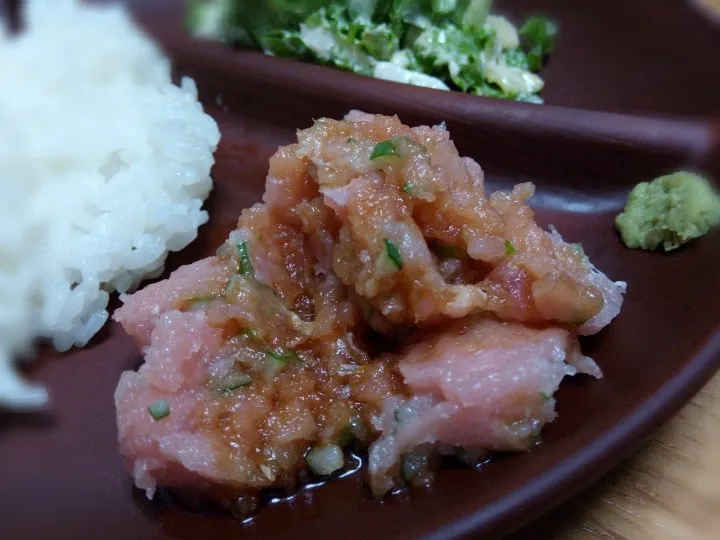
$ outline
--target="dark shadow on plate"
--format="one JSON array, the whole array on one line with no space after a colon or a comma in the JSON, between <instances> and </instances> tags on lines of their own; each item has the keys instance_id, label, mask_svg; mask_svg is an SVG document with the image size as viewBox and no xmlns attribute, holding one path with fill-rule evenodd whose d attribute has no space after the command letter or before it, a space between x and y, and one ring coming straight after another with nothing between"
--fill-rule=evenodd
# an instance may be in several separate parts
<instances>
[{"instance_id":1,"label":"dark shadow on plate","mask_svg":"<svg viewBox=\"0 0 720 540\"><path fill-rule=\"evenodd\" d=\"M47 430L55 428L58 423L57 417L52 412L44 411L13 412L0 410L0 440L4 433L26 430Z\"/></svg>"}]
</instances>

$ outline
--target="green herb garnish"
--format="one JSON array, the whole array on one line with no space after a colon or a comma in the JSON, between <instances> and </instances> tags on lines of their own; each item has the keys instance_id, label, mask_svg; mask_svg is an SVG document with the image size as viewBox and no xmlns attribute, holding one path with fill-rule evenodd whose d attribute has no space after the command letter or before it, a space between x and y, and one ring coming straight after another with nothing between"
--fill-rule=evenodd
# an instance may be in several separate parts
<instances>
[{"instance_id":1,"label":"green herb garnish","mask_svg":"<svg viewBox=\"0 0 720 540\"><path fill-rule=\"evenodd\" d=\"M250 259L247 245L247 241L240 241L237 245L237 249L239 257L240 272L239 273L246 277L253 277L254 273L252 265Z\"/></svg>"},{"instance_id":2,"label":"green herb garnish","mask_svg":"<svg viewBox=\"0 0 720 540\"><path fill-rule=\"evenodd\" d=\"M413 186L411 183L407 182L403 185L403 188L402 188L405 193L409 193L412 191L413 187Z\"/></svg>"},{"instance_id":3,"label":"green herb garnish","mask_svg":"<svg viewBox=\"0 0 720 540\"><path fill-rule=\"evenodd\" d=\"M529 70L529 63L527 54L523 51L519 49L512 49L507 51L504 51L503 56L507 65L512 67L516 67L520 68L524 70Z\"/></svg>"},{"instance_id":4,"label":"green herb garnish","mask_svg":"<svg viewBox=\"0 0 720 540\"><path fill-rule=\"evenodd\" d=\"M266 350L265 354L275 360L284 364L286 364L291 361L295 361L299 362L300 358L294 350L290 350L290 351L284 354L283 353L271 350Z\"/></svg>"},{"instance_id":5,"label":"green herb garnish","mask_svg":"<svg viewBox=\"0 0 720 540\"><path fill-rule=\"evenodd\" d=\"M518 31L523 43L523 47L527 50L527 59L529 68L534 71L538 70L542 67L545 56L551 53L554 48L557 31L556 26L545 17L530 17Z\"/></svg>"},{"instance_id":6,"label":"green herb garnish","mask_svg":"<svg viewBox=\"0 0 720 540\"><path fill-rule=\"evenodd\" d=\"M276 375L284 369L287 365L287 361L281 354L268 350L265 353L266 362L264 367L263 374L266 381L272 381Z\"/></svg>"},{"instance_id":7,"label":"green herb garnish","mask_svg":"<svg viewBox=\"0 0 720 540\"><path fill-rule=\"evenodd\" d=\"M511 255L513 254L517 251L515 247L511 241L507 240L505 242L505 247L506 255Z\"/></svg>"},{"instance_id":8,"label":"green herb garnish","mask_svg":"<svg viewBox=\"0 0 720 540\"><path fill-rule=\"evenodd\" d=\"M220 389L221 393L229 393L241 387L246 386L252 383L252 377L248 374L243 372L233 374L225 380Z\"/></svg>"},{"instance_id":9,"label":"green herb garnish","mask_svg":"<svg viewBox=\"0 0 720 540\"><path fill-rule=\"evenodd\" d=\"M543 391L540 391L539 394L541 398L542 398L544 402L548 402L551 401L552 397L553 396Z\"/></svg>"},{"instance_id":10,"label":"green herb garnish","mask_svg":"<svg viewBox=\"0 0 720 540\"><path fill-rule=\"evenodd\" d=\"M520 99L525 94L537 94L544 82L532 72L538 70L553 47L556 28L544 18L534 17L525 24L519 33L511 23L502 17L490 15L492 0L352 0L348 2L316 0L190 0L187 15L187 24L192 33L198 36L258 49L269 55L294 58L391 81L445 90L455 89L470 93L507 99ZM491 90L490 83L502 86Z\"/></svg>"},{"instance_id":11,"label":"green herb garnish","mask_svg":"<svg viewBox=\"0 0 720 540\"><path fill-rule=\"evenodd\" d=\"M400 157L398 153L395 145L392 140L388 140L377 144L373 150L370 156L370 160L375 160L382 157L391 156Z\"/></svg>"},{"instance_id":12,"label":"green herb garnish","mask_svg":"<svg viewBox=\"0 0 720 540\"><path fill-rule=\"evenodd\" d=\"M170 415L170 408L167 400L163 399L159 399L147 407L148 411L155 421L162 420Z\"/></svg>"},{"instance_id":13,"label":"green herb garnish","mask_svg":"<svg viewBox=\"0 0 720 540\"><path fill-rule=\"evenodd\" d=\"M257 334L256 332L249 328L246 328L242 330L241 329L240 334L245 335L249 340L262 342L262 340Z\"/></svg>"},{"instance_id":14,"label":"green herb garnish","mask_svg":"<svg viewBox=\"0 0 720 540\"><path fill-rule=\"evenodd\" d=\"M269 350L265 352L266 356L276 361L280 362L284 364L288 362L287 361L282 354L276 352L271 350Z\"/></svg>"},{"instance_id":15,"label":"green herb garnish","mask_svg":"<svg viewBox=\"0 0 720 540\"><path fill-rule=\"evenodd\" d=\"M401 254L397 246L390 241L386 239L384 241L388 258L391 260L398 270L403 270L403 263Z\"/></svg>"},{"instance_id":16,"label":"green herb garnish","mask_svg":"<svg viewBox=\"0 0 720 540\"><path fill-rule=\"evenodd\" d=\"M571 243L571 248L579 254L579 255L584 257L585 255L584 249L582 243L573 243L572 245Z\"/></svg>"},{"instance_id":17,"label":"green herb garnish","mask_svg":"<svg viewBox=\"0 0 720 540\"><path fill-rule=\"evenodd\" d=\"M342 449L338 445L330 444L329 445L317 446L313 447L305 456L306 461L310 469L315 475L322 476L327 476L343 468L344 462L344 457Z\"/></svg>"}]
</instances>

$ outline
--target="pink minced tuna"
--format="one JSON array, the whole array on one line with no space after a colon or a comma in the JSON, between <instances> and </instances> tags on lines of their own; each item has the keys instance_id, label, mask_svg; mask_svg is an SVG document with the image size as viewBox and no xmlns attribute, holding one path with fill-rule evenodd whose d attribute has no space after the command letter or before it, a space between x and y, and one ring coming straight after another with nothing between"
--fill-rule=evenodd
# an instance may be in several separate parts
<instances>
[{"instance_id":1,"label":"pink minced tuna","mask_svg":"<svg viewBox=\"0 0 720 540\"><path fill-rule=\"evenodd\" d=\"M354 113L342 121L324 119L298 134L298 144L283 147L271 159L264 202L243 211L237 227L214 256L177 270L169 278L123 298L124 305L113 316L136 341L146 360L137 372L124 372L115 394L121 452L138 485L151 497L158 485L199 492L228 506L241 498L244 511L251 511L265 488L292 490L310 478L343 470L343 454L350 446L369 451L369 483L378 498L399 485L428 483L438 454L478 458L490 451L526 451L536 443L542 427L556 417L554 395L563 378L580 372L601 377L599 366L581 354L577 335L597 333L619 313L625 284L609 280L592 265L582 250L563 241L558 232L541 230L527 201L534 193L533 184L521 184L508 192L485 193L483 169L473 160L459 156L444 126L409 128L396 118ZM375 149L382 143L386 154L378 157ZM382 354L384 346L392 346L393 354Z\"/></svg>"},{"instance_id":2,"label":"pink minced tuna","mask_svg":"<svg viewBox=\"0 0 720 540\"><path fill-rule=\"evenodd\" d=\"M577 339L566 330L555 328L535 330L516 323L499 322L491 319L471 319L454 323L439 335L411 346L399 359L398 368L412 397L403 401L395 397L388 400L382 414L376 422L383 435L371 446L369 467L373 491L383 493L391 487L389 471L399 466L403 455L411 453L422 445L439 443L443 446L459 447L473 451L518 451L530 449L535 443L544 424L556 418L553 395L563 378L583 371L600 378L602 373L592 360L581 355Z\"/></svg>"}]
</instances>

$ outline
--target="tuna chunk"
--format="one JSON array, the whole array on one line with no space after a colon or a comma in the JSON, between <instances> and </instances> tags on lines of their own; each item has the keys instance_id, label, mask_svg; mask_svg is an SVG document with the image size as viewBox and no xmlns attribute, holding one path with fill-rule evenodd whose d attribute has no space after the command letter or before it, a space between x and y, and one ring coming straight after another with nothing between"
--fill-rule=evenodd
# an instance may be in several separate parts
<instances>
[{"instance_id":1,"label":"tuna chunk","mask_svg":"<svg viewBox=\"0 0 720 540\"><path fill-rule=\"evenodd\" d=\"M279 149L271 159L263 201L242 212L236 228L214 256L177 270L168 279L121 298L124 304L113 316L136 341L146 360L137 372L124 372L115 393L120 449L138 486L152 497L157 485L194 490L226 505L240 497L254 500L267 488L292 490L313 475L329 475L343 468L341 456L348 445L370 450L369 479L373 491L379 498L400 482L416 482L419 462L427 464L433 455L460 451L477 456L489 451L526 451L534 445L543 426L555 418L553 395L564 377L579 372L601 377L599 366L581 354L577 335L597 333L619 313L625 288L597 271L579 247L566 244L557 232L540 229L527 202L535 190L531 183L491 194L485 192L483 171L474 160L460 157L444 126L409 128L395 118L354 112L344 122L324 119L298 134L298 143Z\"/></svg>"},{"instance_id":2,"label":"tuna chunk","mask_svg":"<svg viewBox=\"0 0 720 540\"><path fill-rule=\"evenodd\" d=\"M373 491L380 496L392 486L392 476L398 476L402 456L425 444L441 443L446 447L460 447L474 451L520 451L530 449L536 442L543 425L555 418L553 395L564 376L577 374L579 368L599 377L601 373L592 360L580 355L578 340L566 330L555 328L535 330L516 323L504 323L489 319L470 319L451 325L438 336L413 345L398 360L398 367L411 398L404 400L394 397L388 400L376 424L382 435L371 447L369 469Z\"/></svg>"},{"instance_id":3,"label":"tuna chunk","mask_svg":"<svg viewBox=\"0 0 720 540\"><path fill-rule=\"evenodd\" d=\"M149 345L151 334L160 315L166 311L179 308L184 303L195 298L204 298L220 293L228 279L229 271L226 263L215 258L211 257L180 268L171 274L170 278L147 286L132 295L123 294L119 297L125 304L115 312L113 318L122 324L124 328L136 341L139 347L143 348Z\"/></svg>"},{"instance_id":4,"label":"tuna chunk","mask_svg":"<svg viewBox=\"0 0 720 540\"><path fill-rule=\"evenodd\" d=\"M542 230L534 221L534 214L526 202L535 193L533 184L520 184L510 192L485 193L483 171L472 159L460 157L444 126L408 128L395 117L374 116L354 111L343 121L320 119L313 127L299 132L296 155L302 159L339 224L339 231L335 238L333 268L343 282L368 301L376 313L371 325L380 332L393 333L403 326L431 326L443 320L490 310L503 320L516 320L535 324L550 321L579 328L585 334L596 332L618 314L624 289L595 270L583 254L562 241L560 237Z\"/></svg>"}]
</instances>

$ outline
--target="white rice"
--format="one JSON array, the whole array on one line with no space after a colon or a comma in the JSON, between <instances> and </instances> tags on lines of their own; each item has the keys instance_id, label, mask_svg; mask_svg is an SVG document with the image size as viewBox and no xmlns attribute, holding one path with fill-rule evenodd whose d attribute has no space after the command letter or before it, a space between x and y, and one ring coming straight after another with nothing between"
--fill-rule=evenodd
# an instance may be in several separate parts
<instances>
[{"instance_id":1,"label":"white rice","mask_svg":"<svg viewBox=\"0 0 720 540\"><path fill-rule=\"evenodd\" d=\"M180 88L171 83L169 62L119 6L89 7L72 0L32 0L26 3L26 33L13 39L0 33L0 208L0 407L29 408L45 404L47 391L24 382L13 367L17 359L30 353L34 338L47 337L59 351L86 344L106 322L109 292L131 290L144 278L160 274L168 251L178 251L196 238L198 227L209 219L201 207L212 186L209 173L213 163L213 154L220 137L216 122L202 111L193 81L184 79Z\"/></svg>"}]
</instances>

